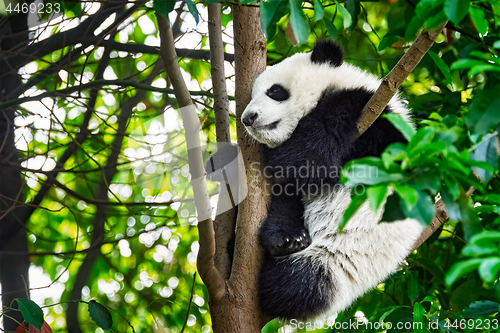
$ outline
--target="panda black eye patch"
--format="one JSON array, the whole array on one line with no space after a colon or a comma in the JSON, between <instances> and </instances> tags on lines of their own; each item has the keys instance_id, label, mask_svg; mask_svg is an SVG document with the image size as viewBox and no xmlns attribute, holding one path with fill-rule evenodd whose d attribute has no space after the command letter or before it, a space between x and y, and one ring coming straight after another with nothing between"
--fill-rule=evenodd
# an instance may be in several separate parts
<instances>
[{"instance_id":1,"label":"panda black eye patch","mask_svg":"<svg viewBox=\"0 0 500 333\"><path fill-rule=\"evenodd\" d=\"M274 84L266 91L266 95L272 99L276 101L281 102L287 100L290 96L290 94L286 88L279 84Z\"/></svg>"}]
</instances>

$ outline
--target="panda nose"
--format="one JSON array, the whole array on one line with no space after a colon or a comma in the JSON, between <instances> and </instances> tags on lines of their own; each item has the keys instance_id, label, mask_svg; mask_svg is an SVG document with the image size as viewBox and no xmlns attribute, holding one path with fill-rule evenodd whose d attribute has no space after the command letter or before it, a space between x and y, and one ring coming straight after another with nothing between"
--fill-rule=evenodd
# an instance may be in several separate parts
<instances>
[{"instance_id":1,"label":"panda nose","mask_svg":"<svg viewBox=\"0 0 500 333\"><path fill-rule=\"evenodd\" d=\"M258 116L258 114L253 112L253 113L248 114L242 121L245 126L250 126L254 123Z\"/></svg>"}]
</instances>

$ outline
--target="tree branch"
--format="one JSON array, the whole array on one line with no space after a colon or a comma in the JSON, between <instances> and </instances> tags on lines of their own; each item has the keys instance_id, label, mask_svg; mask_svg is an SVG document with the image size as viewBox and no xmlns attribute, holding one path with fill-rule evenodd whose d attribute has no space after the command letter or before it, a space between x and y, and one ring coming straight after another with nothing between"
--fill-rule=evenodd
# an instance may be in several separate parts
<instances>
[{"instance_id":1,"label":"tree branch","mask_svg":"<svg viewBox=\"0 0 500 333\"><path fill-rule=\"evenodd\" d=\"M225 72L224 69L224 47L222 38L221 15L221 3L213 3L208 5L208 23L210 50L210 57L211 71L214 99L215 124L218 149L222 148L222 143L230 143L229 112L229 101L227 93ZM227 248L235 232L236 214L237 210L235 206L227 211L221 211L225 205L221 200L219 195L215 221L214 220L216 250L214 259L216 268L224 279L229 279L231 268L231 258L228 251L235 251ZM221 190L226 190L228 195L234 198L229 185L226 181L226 188Z\"/></svg>"},{"instance_id":2,"label":"tree branch","mask_svg":"<svg viewBox=\"0 0 500 333\"><path fill-rule=\"evenodd\" d=\"M117 79L115 80L98 79L88 83L79 85L72 86L67 88L53 91L48 91L35 96L23 97L10 100L0 104L0 109L9 107L31 101L37 101L47 97L63 96L68 95L74 92L85 90L93 87L114 85L128 87L134 87L134 88L148 91L152 91L170 94L175 94L174 89L164 88L160 88L132 80ZM213 97L213 94L207 91L189 91L190 95ZM235 99L231 95L228 99Z\"/></svg>"},{"instance_id":3,"label":"tree branch","mask_svg":"<svg viewBox=\"0 0 500 333\"><path fill-rule=\"evenodd\" d=\"M434 30L423 31L417 38L405 54L383 80L380 86L368 102L362 111L362 114L358 122L358 137L364 133L382 113L389 102L396 93L403 82L414 69L433 44L436 39L439 35L446 24L446 22Z\"/></svg>"},{"instance_id":4,"label":"tree branch","mask_svg":"<svg viewBox=\"0 0 500 333\"><path fill-rule=\"evenodd\" d=\"M225 292L225 281L215 267L214 263L215 245L213 222L211 218L211 209L206 181L204 165L202 155L199 135L200 127L200 122L193 105L190 94L186 86L181 73L175 50L174 41L169 19L157 14L157 18L160 34L161 45L160 48L160 55L163 61L167 74L170 79L180 108L186 135L186 142L188 149L188 159L190 172L192 179L193 190L198 219L199 242L200 246L197 264L200 275L205 283L210 296L216 299L222 298Z\"/></svg>"},{"instance_id":5,"label":"tree branch","mask_svg":"<svg viewBox=\"0 0 500 333\"><path fill-rule=\"evenodd\" d=\"M54 179L53 184L62 189L69 194L74 197L87 203L92 204L96 206L117 206L121 207L126 206L128 207L133 206L168 206L175 202L171 200L164 202L125 202L121 201L115 202L103 199L91 199L84 196L79 193L72 190L58 181ZM116 169L116 164L111 168Z\"/></svg>"},{"instance_id":6,"label":"tree branch","mask_svg":"<svg viewBox=\"0 0 500 333\"><path fill-rule=\"evenodd\" d=\"M116 173L116 169L117 161L122 150L123 141L130 118L133 112L133 108L145 98L145 91L138 91L136 95L126 100L121 109L121 113L118 123L118 129L115 135L107 162L115 167L103 169L102 181L99 184L96 194L96 199L102 201L108 198L108 191L113 177ZM75 300L81 298L81 291L87 282L90 274L91 269L95 261L101 253L101 247L97 245L103 242L105 234L104 226L108 213L105 206L96 206L97 208L95 217L93 223L93 229L91 243L92 249L88 251L86 256L78 270L77 276L68 300ZM78 302L69 302L66 318L67 320L67 328L68 332L81 332L78 322ZM155 68L148 78L149 85L158 74L159 70Z\"/></svg>"},{"instance_id":7,"label":"tree branch","mask_svg":"<svg viewBox=\"0 0 500 333\"><path fill-rule=\"evenodd\" d=\"M379 87L363 109L362 113L357 125L358 129L358 137L364 133L382 113L389 102L397 92L402 83L414 69L425 55L441 32L447 22L446 22L434 30L422 31L413 44L399 61L384 79ZM427 239L444 223L448 220L448 216L445 210L444 203L440 200L435 204L436 214L428 227L423 232L415 244L414 249L418 248Z\"/></svg>"},{"instance_id":8,"label":"tree branch","mask_svg":"<svg viewBox=\"0 0 500 333\"><path fill-rule=\"evenodd\" d=\"M260 24L259 8L234 5L233 10L234 40L235 54L235 89L237 124L238 142L243 158L246 173L240 176L249 183L247 196L238 207L238 215L235 242L235 249L232 272L229 281L230 285L243 303L244 315L238 317L240 332L260 332L262 322L257 293L257 279L262 260L262 253L258 241L258 230L267 215L267 206L270 199L269 193L270 185L269 180L262 176L265 163L263 156L262 146L248 136L240 118L251 98L252 87L256 77L266 69L266 43Z\"/></svg>"},{"instance_id":9,"label":"tree branch","mask_svg":"<svg viewBox=\"0 0 500 333\"><path fill-rule=\"evenodd\" d=\"M94 30L111 15L117 12L122 8L122 4L114 5L108 4L104 4L98 12L90 16L84 21L74 28L57 34L37 43L30 44L21 52L17 52L10 56L0 57L0 79L7 73L12 71L16 72L21 67L32 61L40 58L57 50L80 43L82 39L85 39L88 33ZM143 0L139 2L136 2L133 6L122 13L117 15L115 22L120 22L122 17L127 16L134 12L143 5L147 1Z\"/></svg>"},{"instance_id":10,"label":"tree branch","mask_svg":"<svg viewBox=\"0 0 500 333\"><path fill-rule=\"evenodd\" d=\"M111 40L103 40L99 45L109 47L116 50L134 53L159 54L159 50L158 47L141 44L122 43ZM204 50L194 50L190 49L176 48L176 53L178 57L199 60L210 60L210 51ZM92 45L98 42L102 38L98 37L87 37L83 42L86 46ZM234 54L224 53L224 60L230 62L234 62Z\"/></svg>"}]
</instances>

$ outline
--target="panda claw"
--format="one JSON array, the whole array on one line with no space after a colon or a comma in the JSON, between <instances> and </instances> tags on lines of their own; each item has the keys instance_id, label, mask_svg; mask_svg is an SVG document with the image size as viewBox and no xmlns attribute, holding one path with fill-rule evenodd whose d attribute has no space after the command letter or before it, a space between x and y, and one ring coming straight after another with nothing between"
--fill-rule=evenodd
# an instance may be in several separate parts
<instances>
[{"instance_id":1,"label":"panda claw","mask_svg":"<svg viewBox=\"0 0 500 333\"><path fill-rule=\"evenodd\" d=\"M269 244L266 244L266 248L271 255L276 257L289 255L300 251L308 247L311 242L310 237L306 231L301 231L298 236L290 237L284 237L280 235L273 235L272 239Z\"/></svg>"}]
</instances>

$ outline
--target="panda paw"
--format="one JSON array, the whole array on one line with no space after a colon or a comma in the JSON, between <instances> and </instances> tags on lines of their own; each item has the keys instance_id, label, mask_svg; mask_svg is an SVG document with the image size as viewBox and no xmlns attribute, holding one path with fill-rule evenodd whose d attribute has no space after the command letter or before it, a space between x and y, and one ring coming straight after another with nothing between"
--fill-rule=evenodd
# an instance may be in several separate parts
<instances>
[{"instance_id":1,"label":"panda paw","mask_svg":"<svg viewBox=\"0 0 500 333\"><path fill-rule=\"evenodd\" d=\"M300 251L308 247L311 243L311 239L307 230L305 229L300 229L292 233L280 233L278 232L268 236L262 243L266 249L271 255L276 257L289 255Z\"/></svg>"}]
</instances>

